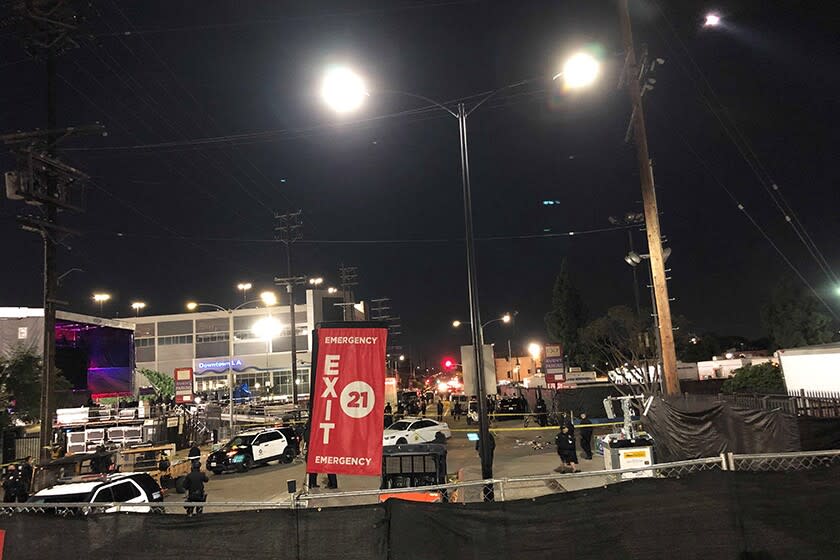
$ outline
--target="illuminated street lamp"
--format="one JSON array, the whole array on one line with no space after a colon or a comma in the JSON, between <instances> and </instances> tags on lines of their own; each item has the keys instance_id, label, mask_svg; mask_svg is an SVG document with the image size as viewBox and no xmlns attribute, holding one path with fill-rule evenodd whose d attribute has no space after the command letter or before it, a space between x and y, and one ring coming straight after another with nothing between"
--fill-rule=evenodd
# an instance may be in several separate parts
<instances>
[{"instance_id":1,"label":"illuminated street lamp","mask_svg":"<svg viewBox=\"0 0 840 560\"><path fill-rule=\"evenodd\" d=\"M554 80L561 79L566 90L576 90L588 87L595 83L600 73L600 63L595 57L588 53L584 52L580 52L573 55L566 60L560 73L554 76Z\"/></svg>"},{"instance_id":2,"label":"illuminated street lamp","mask_svg":"<svg viewBox=\"0 0 840 560\"><path fill-rule=\"evenodd\" d=\"M241 283L237 284L237 289L243 292L243 301L247 301L247 292L252 288L252 284L249 282L245 282L247 283Z\"/></svg>"},{"instance_id":3,"label":"illuminated street lamp","mask_svg":"<svg viewBox=\"0 0 840 560\"><path fill-rule=\"evenodd\" d=\"M99 303L100 311L100 317L103 313L103 309L104 303L111 299L111 295L106 293L95 293L92 298L94 302Z\"/></svg>"},{"instance_id":4,"label":"illuminated street lamp","mask_svg":"<svg viewBox=\"0 0 840 560\"><path fill-rule=\"evenodd\" d=\"M140 311L144 309L146 307L146 303L144 302L133 302L131 305L131 309L135 310L136 316L139 316Z\"/></svg>"},{"instance_id":5,"label":"illuminated street lamp","mask_svg":"<svg viewBox=\"0 0 840 560\"><path fill-rule=\"evenodd\" d=\"M528 345L528 351L532 358L534 362L534 374L536 374L538 369L538 361L542 352L542 348L537 342L533 342Z\"/></svg>"},{"instance_id":6,"label":"illuminated street lamp","mask_svg":"<svg viewBox=\"0 0 840 560\"><path fill-rule=\"evenodd\" d=\"M721 18L718 14L714 13L710 13L705 16L704 27L717 27L721 23Z\"/></svg>"},{"instance_id":7,"label":"illuminated street lamp","mask_svg":"<svg viewBox=\"0 0 840 560\"><path fill-rule=\"evenodd\" d=\"M331 294L335 294L338 290L337 288L333 287L329 287L328 289L328 293Z\"/></svg>"},{"instance_id":8,"label":"illuminated street lamp","mask_svg":"<svg viewBox=\"0 0 840 560\"><path fill-rule=\"evenodd\" d=\"M323 282L323 278L319 277L315 277L317 278L310 278L309 280L309 284L315 286L320 286Z\"/></svg>"},{"instance_id":9,"label":"illuminated street lamp","mask_svg":"<svg viewBox=\"0 0 840 560\"><path fill-rule=\"evenodd\" d=\"M467 117L498 93L528 83L524 81L497 89L475 102L468 111L463 101L459 102L454 110L439 102L425 96L407 92L390 92L422 100L447 113L458 121L462 192L464 210L467 280L467 292L469 296L470 323L472 327L472 343L476 367L475 374L478 397L479 433L480 441L487 442L490 438L486 397L484 382L483 328L480 316L476 266L468 140L467 133ZM333 67L328 70L322 83L321 96L324 102L338 113L345 114L358 109L369 95L363 79L347 67ZM592 55L578 54L568 60L560 73L554 76L555 80L561 77L566 89L580 89L594 83L600 74L600 65ZM482 445L481 450L482 479L492 479L492 457L489 445ZM493 490L492 485L487 488L487 499L492 501Z\"/></svg>"},{"instance_id":10,"label":"illuminated street lamp","mask_svg":"<svg viewBox=\"0 0 840 560\"><path fill-rule=\"evenodd\" d=\"M273 292L264 291L259 299L249 300L231 309L226 308L212 303L208 303L191 301L186 304L186 308L190 311L194 311L201 307L209 307L227 313L228 317L228 344L227 381L229 401L229 427L232 436L234 429L234 402L233 393L235 382L235 375L232 366L234 351L234 321L233 312L253 303L262 302L267 308L277 304L277 300L276 296ZM269 326L266 324L264 334L270 334Z\"/></svg>"}]
</instances>

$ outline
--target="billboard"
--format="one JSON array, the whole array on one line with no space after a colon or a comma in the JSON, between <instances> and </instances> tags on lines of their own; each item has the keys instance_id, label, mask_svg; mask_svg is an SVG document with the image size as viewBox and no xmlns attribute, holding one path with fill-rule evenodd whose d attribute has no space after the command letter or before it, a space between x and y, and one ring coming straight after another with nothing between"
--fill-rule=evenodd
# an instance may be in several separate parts
<instances>
[{"instance_id":1,"label":"billboard","mask_svg":"<svg viewBox=\"0 0 840 560\"><path fill-rule=\"evenodd\" d=\"M311 427L306 472L375 476L381 475L385 393L385 370L387 328L349 326L345 327L323 327L316 329L317 346L315 374L312 389Z\"/></svg>"},{"instance_id":2,"label":"billboard","mask_svg":"<svg viewBox=\"0 0 840 560\"><path fill-rule=\"evenodd\" d=\"M560 375L565 372L563 355L563 351L561 346L557 344L547 344L545 347L545 356L543 362L543 368L546 375L552 374L556 375Z\"/></svg>"},{"instance_id":3,"label":"billboard","mask_svg":"<svg viewBox=\"0 0 840 560\"><path fill-rule=\"evenodd\" d=\"M193 403L193 368L176 368L174 371L175 397L176 404Z\"/></svg>"}]
</instances>

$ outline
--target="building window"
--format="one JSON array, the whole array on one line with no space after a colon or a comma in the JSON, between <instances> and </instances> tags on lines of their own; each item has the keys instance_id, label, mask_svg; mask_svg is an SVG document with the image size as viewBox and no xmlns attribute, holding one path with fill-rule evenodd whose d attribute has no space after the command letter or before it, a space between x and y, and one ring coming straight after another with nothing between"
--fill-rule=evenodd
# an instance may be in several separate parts
<instances>
[{"instance_id":1,"label":"building window","mask_svg":"<svg viewBox=\"0 0 840 560\"><path fill-rule=\"evenodd\" d=\"M220 333L202 334L196 335L196 343L199 344L203 343L222 342L229 340L229 333L225 332Z\"/></svg>"},{"instance_id":2,"label":"building window","mask_svg":"<svg viewBox=\"0 0 840 560\"><path fill-rule=\"evenodd\" d=\"M135 348L152 347L155 345L155 338L141 338L139 339L135 339Z\"/></svg>"},{"instance_id":3,"label":"building window","mask_svg":"<svg viewBox=\"0 0 840 560\"><path fill-rule=\"evenodd\" d=\"M193 340L193 335L182 335L180 336L174 336L158 337L158 345L169 345L188 344L192 344Z\"/></svg>"}]
</instances>

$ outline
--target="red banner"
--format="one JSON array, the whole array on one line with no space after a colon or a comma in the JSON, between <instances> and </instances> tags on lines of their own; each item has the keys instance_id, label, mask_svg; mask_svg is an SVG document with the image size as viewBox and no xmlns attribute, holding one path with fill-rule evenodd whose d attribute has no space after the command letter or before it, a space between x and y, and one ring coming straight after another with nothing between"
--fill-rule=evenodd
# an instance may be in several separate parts
<instances>
[{"instance_id":1,"label":"red banner","mask_svg":"<svg viewBox=\"0 0 840 560\"><path fill-rule=\"evenodd\" d=\"M318 348L307 467L307 472L376 476L381 474L384 409L385 361L387 328L319 328L318 333Z\"/></svg>"}]
</instances>

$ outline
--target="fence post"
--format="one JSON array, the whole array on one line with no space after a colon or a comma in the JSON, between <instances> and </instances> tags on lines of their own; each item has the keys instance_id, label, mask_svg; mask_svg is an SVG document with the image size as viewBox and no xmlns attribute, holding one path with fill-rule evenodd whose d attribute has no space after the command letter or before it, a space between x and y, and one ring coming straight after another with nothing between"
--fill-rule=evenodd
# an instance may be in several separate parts
<instances>
[{"instance_id":1,"label":"fence post","mask_svg":"<svg viewBox=\"0 0 840 560\"><path fill-rule=\"evenodd\" d=\"M505 500L505 486L508 478L504 478L499 480L499 495L500 501L504 502Z\"/></svg>"},{"instance_id":2,"label":"fence post","mask_svg":"<svg viewBox=\"0 0 840 560\"><path fill-rule=\"evenodd\" d=\"M728 451L727 455L727 459L729 464L729 468L728 470L732 471L736 471L734 460L734 453Z\"/></svg>"},{"instance_id":3,"label":"fence post","mask_svg":"<svg viewBox=\"0 0 840 560\"><path fill-rule=\"evenodd\" d=\"M726 456L726 454L722 452L721 454L720 452L721 463L721 467L723 471L725 471L729 470L728 468L728 464Z\"/></svg>"}]
</instances>

